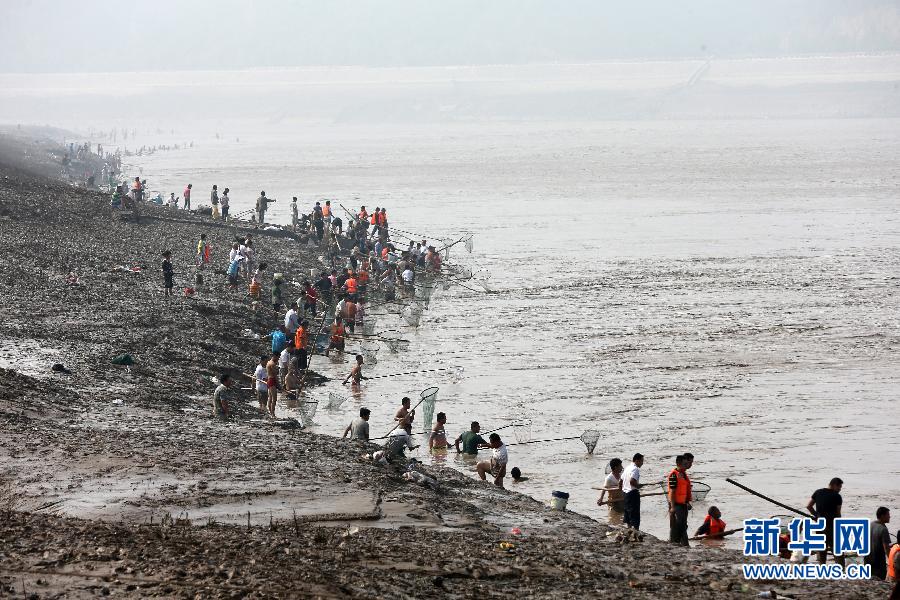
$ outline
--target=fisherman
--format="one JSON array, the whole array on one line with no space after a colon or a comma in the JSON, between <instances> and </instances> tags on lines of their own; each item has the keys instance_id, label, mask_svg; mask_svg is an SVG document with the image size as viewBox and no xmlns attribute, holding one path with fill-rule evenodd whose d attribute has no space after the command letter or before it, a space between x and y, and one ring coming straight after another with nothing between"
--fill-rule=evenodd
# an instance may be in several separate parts
<instances>
[{"instance_id":1,"label":"fisherman","mask_svg":"<svg viewBox=\"0 0 900 600\"><path fill-rule=\"evenodd\" d=\"M304 280L303 284L304 286L304 300L302 312L302 316L306 316L307 309L312 313L314 319L316 315L316 307L318 298L318 294L309 280Z\"/></svg>"},{"instance_id":2,"label":"fisherman","mask_svg":"<svg viewBox=\"0 0 900 600\"><path fill-rule=\"evenodd\" d=\"M372 455L372 459L376 462L383 464L388 463L395 457L403 455L406 449L415 450L419 445L413 445L411 435L411 425L407 423L393 431L390 435L384 449L376 452Z\"/></svg>"},{"instance_id":3,"label":"fisherman","mask_svg":"<svg viewBox=\"0 0 900 600\"><path fill-rule=\"evenodd\" d=\"M323 219L329 230L331 229L332 217L332 211L331 204L330 200L326 200L324 205L322 208L322 213Z\"/></svg>"},{"instance_id":4,"label":"fisherman","mask_svg":"<svg viewBox=\"0 0 900 600\"><path fill-rule=\"evenodd\" d=\"M191 196L192 184L189 183L183 192L183 196L184 200L183 205L184 210L191 210Z\"/></svg>"},{"instance_id":5,"label":"fisherman","mask_svg":"<svg viewBox=\"0 0 900 600\"><path fill-rule=\"evenodd\" d=\"M351 333L355 333L355 326L357 310L357 306L351 295L343 301L341 313L341 317L344 323Z\"/></svg>"},{"instance_id":6,"label":"fisherman","mask_svg":"<svg viewBox=\"0 0 900 600\"><path fill-rule=\"evenodd\" d=\"M480 425L477 421L473 421L470 426L470 430L463 433L455 439L454 445L457 453L461 452L466 455L473 456L477 456L479 448L489 447L488 442L483 439L479 434L480 430ZM462 450L459 448L462 442Z\"/></svg>"},{"instance_id":7,"label":"fisherman","mask_svg":"<svg viewBox=\"0 0 900 600\"><path fill-rule=\"evenodd\" d=\"M644 463L644 456L640 453L636 453L633 457L632 462L624 471L622 479L622 490L624 494L624 523L631 528L638 530L640 529L640 489L644 486L640 482L640 470Z\"/></svg>"},{"instance_id":8,"label":"fisherman","mask_svg":"<svg viewBox=\"0 0 900 600\"><path fill-rule=\"evenodd\" d=\"M807 510L816 518L824 518L826 522L824 534L826 539L826 550L822 552L816 552L819 564L825 564L827 560L827 554L829 550L833 551L833 524L835 519L841 517L842 498L840 492L844 481L836 477L831 479L827 488L820 488L813 493L807 505ZM843 566L844 562L843 555L835 556L835 561Z\"/></svg>"},{"instance_id":9,"label":"fisherman","mask_svg":"<svg viewBox=\"0 0 900 600\"><path fill-rule=\"evenodd\" d=\"M528 479L530 478L522 476L521 470L517 467L513 467L510 471L510 474L514 483L518 483L530 480Z\"/></svg>"},{"instance_id":10,"label":"fisherman","mask_svg":"<svg viewBox=\"0 0 900 600\"><path fill-rule=\"evenodd\" d=\"M219 206L219 200L217 188L217 185L213 184L210 196L210 200L212 208L212 218L217 219L220 217Z\"/></svg>"},{"instance_id":11,"label":"fisherman","mask_svg":"<svg viewBox=\"0 0 900 600\"><path fill-rule=\"evenodd\" d=\"M889 532L886 525L890 522L890 510L886 507L881 506L876 511L876 519L871 523L870 530L870 553L864 557L864 564L871 565L871 577L886 580L888 573L888 566L887 559L891 552L891 540Z\"/></svg>"},{"instance_id":12,"label":"fisherman","mask_svg":"<svg viewBox=\"0 0 900 600\"><path fill-rule=\"evenodd\" d=\"M295 334L294 346L296 347L297 361L300 370L306 370L308 366L309 323L307 320L302 320Z\"/></svg>"},{"instance_id":13,"label":"fisherman","mask_svg":"<svg viewBox=\"0 0 900 600\"><path fill-rule=\"evenodd\" d=\"M261 225L265 223L265 215L267 208L268 204L277 201L274 199L266 197L265 191L261 191L259 196L256 201L256 206L255 206L258 216L258 220Z\"/></svg>"},{"instance_id":14,"label":"fisherman","mask_svg":"<svg viewBox=\"0 0 900 600\"><path fill-rule=\"evenodd\" d=\"M285 315L284 320L284 326L286 334L290 337L293 337L296 333L299 326L299 315L297 311L298 303L292 303Z\"/></svg>"},{"instance_id":15,"label":"fisherman","mask_svg":"<svg viewBox=\"0 0 900 600\"><path fill-rule=\"evenodd\" d=\"M348 271L348 276L343 285L343 289L352 299L358 292L358 281L356 275L353 271Z\"/></svg>"},{"instance_id":16,"label":"fisherman","mask_svg":"<svg viewBox=\"0 0 900 600\"><path fill-rule=\"evenodd\" d=\"M500 435L496 433L491 433L489 437L489 446L493 449L492 458L488 461L479 462L476 466L476 470L482 481L486 481L486 475L489 471L494 478L494 484L500 488L504 487L503 483L506 473L506 469L508 461L508 454L506 446L502 441Z\"/></svg>"},{"instance_id":17,"label":"fisherman","mask_svg":"<svg viewBox=\"0 0 900 600\"><path fill-rule=\"evenodd\" d=\"M172 192L171 194L170 192L170 197L168 203L170 208L177 209L178 207L178 200L175 196L174 192Z\"/></svg>"},{"instance_id":18,"label":"fisherman","mask_svg":"<svg viewBox=\"0 0 900 600\"><path fill-rule=\"evenodd\" d=\"M352 386L359 386L362 380L367 380L368 378L362 375L362 368L364 361L362 355L358 354L356 356L356 364L342 383L345 386L352 378Z\"/></svg>"},{"instance_id":19,"label":"fisherman","mask_svg":"<svg viewBox=\"0 0 900 600\"><path fill-rule=\"evenodd\" d=\"M230 200L229 195L230 189L226 187L224 190L220 200L222 220L227 221L228 220L230 205Z\"/></svg>"},{"instance_id":20,"label":"fisherman","mask_svg":"<svg viewBox=\"0 0 900 600\"><path fill-rule=\"evenodd\" d=\"M412 423L415 417L415 410L410 410L411 400L409 397L403 397L401 401L401 407L396 411L394 419L396 421L401 425L407 422Z\"/></svg>"},{"instance_id":21,"label":"fisherman","mask_svg":"<svg viewBox=\"0 0 900 600\"><path fill-rule=\"evenodd\" d=\"M279 355L278 365L279 369L279 380L283 388L285 383L285 382L294 350L293 344L286 344Z\"/></svg>"},{"instance_id":22,"label":"fisherman","mask_svg":"<svg viewBox=\"0 0 900 600\"><path fill-rule=\"evenodd\" d=\"M292 358L288 364L287 373L284 379L284 389L289 399L295 400L302 383L298 373L296 358L296 353L294 353Z\"/></svg>"},{"instance_id":23,"label":"fisherman","mask_svg":"<svg viewBox=\"0 0 900 600\"><path fill-rule=\"evenodd\" d=\"M612 458L609 464L610 468L610 472L605 479L601 494L597 501L598 506L607 504L610 512L614 512L620 514L624 512L624 499L622 475L624 469L622 460L618 458ZM608 495L609 499L604 502L604 497Z\"/></svg>"},{"instance_id":24,"label":"fisherman","mask_svg":"<svg viewBox=\"0 0 900 600\"><path fill-rule=\"evenodd\" d=\"M343 352L345 347L345 329L341 318L337 317L331 327L330 339L328 348L326 350L325 355L330 356L330 350L334 349Z\"/></svg>"},{"instance_id":25,"label":"fisherman","mask_svg":"<svg viewBox=\"0 0 900 600\"><path fill-rule=\"evenodd\" d=\"M338 235L343 235L342 220L340 217L334 216L331 222L331 227L332 231L336 230Z\"/></svg>"},{"instance_id":26,"label":"fisherman","mask_svg":"<svg viewBox=\"0 0 900 600\"><path fill-rule=\"evenodd\" d=\"M445 427L447 419L445 412L439 412L436 416L436 421L433 426L431 434L429 438L429 449L430 453L447 454L448 442Z\"/></svg>"},{"instance_id":27,"label":"fisherman","mask_svg":"<svg viewBox=\"0 0 900 600\"><path fill-rule=\"evenodd\" d=\"M687 530L687 523L688 513L691 509L691 483L686 471L692 464L693 455L677 455L676 460L676 467L668 474L667 489L667 494L669 505L670 527L670 542L680 545L689 546Z\"/></svg>"},{"instance_id":28,"label":"fisherman","mask_svg":"<svg viewBox=\"0 0 900 600\"><path fill-rule=\"evenodd\" d=\"M369 426L370 410L363 406L359 411L359 416L352 421L344 431L342 438L346 438L349 434L351 440L358 440L364 442L369 442Z\"/></svg>"},{"instance_id":29,"label":"fisherman","mask_svg":"<svg viewBox=\"0 0 900 600\"><path fill-rule=\"evenodd\" d=\"M696 531L694 536L705 536L708 538L720 538L726 529L726 524L721 518L721 511L715 506L711 506L701 526Z\"/></svg>"},{"instance_id":30,"label":"fisherman","mask_svg":"<svg viewBox=\"0 0 900 600\"><path fill-rule=\"evenodd\" d=\"M332 301L332 289L333 285L331 280L325 271L321 271L318 281L313 285L318 292L322 299L322 301L326 308L330 306Z\"/></svg>"},{"instance_id":31,"label":"fisherman","mask_svg":"<svg viewBox=\"0 0 900 600\"><path fill-rule=\"evenodd\" d=\"M255 383L256 393L260 411L265 412L268 398L268 387L266 381L267 380L266 365L269 359L266 355L261 355L259 363L255 370L253 378Z\"/></svg>"},{"instance_id":32,"label":"fisherman","mask_svg":"<svg viewBox=\"0 0 900 600\"><path fill-rule=\"evenodd\" d=\"M174 280L173 282L174 272L173 267L170 260L171 256L171 252L167 250L162 253L163 260L162 263L162 271L164 279L164 288L166 297L171 297L173 294Z\"/></svg>"},{"instance_id":33,"label":"fisherman","mask_svg":"<svg viewBox=\"0 0 900 600\"><path fill-rule=\"evenodd\" d=\"M277 403L278 383L278 367L279 353L273 352L271 358L266 364L265 370L266 372L266 383L268 391L268 411L271 417L275 417L275 408Z\"/></svg>"},{"instance_id":34,"label":"fisherman","mask_svg":"<svg viewBox=\"0 0 900 600\"><path fill-rule=\"evenodd\" d=\"M213 412L214 416L225 420L231 416L230 408L228 400L229 390L232 384L231 376L227 373L222 373L219 377L220 384L215 390L213 396Z\"/></svg>"},{"instance_id":35,"label":"fisherman","mask_svg":"<svg viewBox=\"0 0 900 600\"><path fill-rule=\"evenodd\" d=\"M312 215L312 224L314 228L317 241L321 243L324 236L324 227L323 212L320 203L316 201Z\"/></svg>"},{"instance_id":36,"label":"fisherman","mask_svg":"<svg viewBox=\"0 0 900 600\"><path fill-rule=\"evenodd\" d=\"M394 267L392 265L387 268L385 275L381 278L381 285L384 291L385 301L388 302L392 302L395 300L396 280L396 275Z\"/></svg>"},{"instance_id":37,"label":"fisherman","mask_svg":"<svg viewBox=\"0 0 900 600\"><path fill-rule=\"evenodd\" d=\"M298 209L297 202L298 198L296 196L292 198L292 202L290 206L291 215L292 223L292 228L295 233L297 231L298 221Z\"/></svg>"}]
</instances>

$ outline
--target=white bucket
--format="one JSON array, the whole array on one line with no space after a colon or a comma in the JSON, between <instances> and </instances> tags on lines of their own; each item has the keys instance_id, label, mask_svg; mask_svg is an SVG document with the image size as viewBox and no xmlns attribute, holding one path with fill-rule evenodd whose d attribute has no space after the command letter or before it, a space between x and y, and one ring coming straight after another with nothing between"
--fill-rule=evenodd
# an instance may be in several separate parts
<instances>
[{"instance_id":1,"label":"white bucket","mask_svg":"<svg viewBox=\"0 0 900 600\"><path fill-rule=\"evenodd\" d=\"M566 510L567 503L569 498L569 493L554 491L551 496L550 505L551 509L555 510L562 511Z\"/></svg>"}]
</instances>

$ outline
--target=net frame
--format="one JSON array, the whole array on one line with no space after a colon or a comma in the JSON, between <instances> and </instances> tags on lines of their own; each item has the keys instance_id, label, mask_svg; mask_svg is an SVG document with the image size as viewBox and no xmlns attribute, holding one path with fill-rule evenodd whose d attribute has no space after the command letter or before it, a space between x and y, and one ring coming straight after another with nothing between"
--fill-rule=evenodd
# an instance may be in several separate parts
<instances>
[{"instance_id":1,"label":"net frame","mask_svg":"<svg viewBox=\"0 0 900 600\"><path fill-rule=\"evenodd\" d=\"M701 481L691 482L691 489L692 501L701 502L705 501L706 497L711 490L711 486Z\"/></svg>"},{"instance_id":2,"label":"net frame","mask_svg":"<svg viewBox=\"0 0 900 600\"><path fill-rule=\"evenodd\" d=\"M314 424L313 419L318 407L319 402L315 400L310 400L308 401L301 401L299 408L300 413L304 426L310 426Z\"/></svg>"},{"instance_id":3,"label":"net frame","mask_svg":"<svg viewBox=\"0 0 900 600\"><path fill-rule=\"evenodd\" d=\"M331 409L337 409L349 398L346 396L340 395L333 392L329 392L328 397L328 401L324 408Z\"/></svg>"},{"instance_id":4,"label":"net frame","mask_svg":"<svg viewBox=\"0 0 900 600\"><path fill-rule=\"evenodd\" d=\"M601 432L597 430L587 430L578 438L585 444L588 454L592 455L601 436Z\"/></svg>"},{"instance_id":5,"label":"net frame","mask_svg":"<svg viewBox=\"0 0 900 600\"><path fill-rule=\"evenodd\" d=\"M526 443L532 440L532 420L528 420L512 425L512 433L517 443Z\"/></svg>"},{"instance_id":6,"label":"net frame","mask_svg":"<svg viewBox=\"0 0 900 600\"><path fill-rule=\"evenodd\" d=\"M432 386L422 391L420 394L422 409L423 423L425 427L430 427L433 422L434 412L438 394L439 388L435 386Z\"/></svg>"},{"instance_id":7,"label":"net frame","mask_svg":"<svg viewBox=\"0 0 900 600\"><path fill-rule=\"evenodd\" d=\"M448 279L444 279L441 283L443 291L447 291L451 288L452 282Z\"/></svg>"},{"instance_id":8,"label":"net frame","mask_svg":"<svg viewBox=\"0 0 900 600\"><path fill-rule=\"evenodd\" d=\"M467 252L471 254L473 252L474 248L473 234L469 234L465 239L464 242Z\"/></svg>"},{"instance_id":9,"label":"net frame","mask_svg":"<svg viewBox=\"0 0 900 600\"><path fill-rule=\"evenodd\" d=\"M363 323L362 331L363 335L370 336L375 335L375 330L377 323L377 318L373 317L366 317Z\"/></svg>"},{"instance_id":10,"label":"net frame","mask_svg":"<svg viewBox=\"0 0 900 600\"><path fill-rule=\"evenodd\" d=\"M404 321L410 326L414 327L418 327L420 323L423 311L420 307L415 304L411 304L404 310L403 317Z\"/></svg>"},{"instance_id":11,"label":"net frame","mask_svg":"<svg viewBox=\"0 0 900 600\"><path fill-rule=\"evenodd\" d=\"M376 355L380 347L378 344L363 342L360 346L360 354L362 354L366 363L371 364L377 364L377 357Z\"/></svg>"}]
</instances>

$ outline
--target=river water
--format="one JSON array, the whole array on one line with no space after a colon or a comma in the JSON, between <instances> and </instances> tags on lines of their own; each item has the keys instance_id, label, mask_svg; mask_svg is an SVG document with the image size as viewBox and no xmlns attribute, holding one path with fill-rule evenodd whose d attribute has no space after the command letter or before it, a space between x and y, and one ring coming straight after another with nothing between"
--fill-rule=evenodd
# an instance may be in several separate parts
<instances>
[{"instance_id":1,"label":"river water","mask_svg":"<svg viewBox=\"0 0 900 600\"><path fill-rule=\"evenodd\" d=\"M571 493L570 508L604 519L608 513L594 505L607 458L645 454L645 481L662 480L679 452L695 454L693 477L713 487L707 501L698 503L690 527L698 526L709 504L719 505L727 523L784 512L728 485L727 476L798 507L834 475L844 478L845 514L870 517L900 496L900 453L894 440L900 424L896 401L900 347L897 291L900 130L895 120L818 120L643 121L590 123L493 123L389 127L324 126L233 141L202 139L190 150L160 153L138 160L151 188L179 192L189 180L202 201L212 183L232 188L232 212L251 206L260 188L276 199L271 219L286 223L289 197L297 194L306 208L318 199L333 198L352 208L386 206L392 224L414 234L453 240L473 232L474 253L455 245L449 259L490 275L490 293L456 287L436 293L418 329L404 328L411 350L393 356L383 346L369 375L453 366L464 367L464 377L440 373L374 380L338 411L318 410L316 431L338 435L361 404L372 408L372 435L388 432L399 397L439 385L438 410L447 412L452 436L477 418L485 430L528 419L533 440L573 436L594 428L603 434L592 457L578 440L510 446L510 462L531 479L513 487L545 501L554 489ZM317 358L314 366L336 380L315 394L350 393L338 383L348 369L347 360ZM644 500L644 529L667 536L665 502L658 497ZM397 316L382 316L378 330L400 328ZM510 444L525 432L510 427L502 432ZM446 462L464 470L472 467L451 458Z\"/></svg>"},{"instance_id":2,"label":"river water","mask_svg":"<svg viewBox=\"0 0 900 600\"><path fill-rule=\"evenodd\" d=\"M604 520L608 513L594 505L608 458L645 454L644 481L661 480L682 451L696 455L692 476L713 488L691 517L693 531L711 503L719 506L728 524L784 512L727 484L727 476L799 508L835 475L844 478L844 514L872 518L878 505L894 506L900 496L898 299L900 156L900 59L893 55L760 60L698 61L413 69L307 69L234 72L0 76L0 105L7 121L51 123L81 131L133 128L121 146L195 143L189 148L129 158L128 175L142 174L151 189L168 195L194 183L194 206L203 203L212 184L231 188L232 213L251 207L261 188L277 200L268 216L286 224L291 195L307 208L323 197L355 207L386 206L392 225L432 241L474 234L474 252L452 247L449 259L489 277L490 294L475 282L436 292L418 330L401 326L397 315L380 315L377 330L402 328L411 349L395 355L382 345L368 375L457 366L465 369L458 381L453 371L372 380L338 410L318 410L315 431L338 435L362 404L372 409L372 435L388 432L399 398L436 385L454 437L477 418L486 430L530 419L532 440L577 436L589 428L602 433L594 456L577 440L509 446L510 462L531 479L511 487L545 501L554 489L571 493L569 507ZM313 366L334 379L313 397L351 393L339 384L349 367L346 357L315 358ZM667 536L666 503L658 496L644 502L642 528ZM522 427L501 430L508 443L529 437ZM445 462L471 471L452 456ZM116 141L97 137L111 150Z\"/></svg>"}]
</instances>

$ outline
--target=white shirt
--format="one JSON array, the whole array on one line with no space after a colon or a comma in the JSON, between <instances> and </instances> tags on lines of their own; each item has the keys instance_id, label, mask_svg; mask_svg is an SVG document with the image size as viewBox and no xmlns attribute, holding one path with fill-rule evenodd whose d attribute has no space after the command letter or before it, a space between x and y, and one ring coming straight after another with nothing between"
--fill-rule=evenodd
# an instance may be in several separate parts
<instances>
[{"instance_id":1,"label":"white shirt","mask_svg":"<svg viewBox=\"0 0 900 600\"><path fill-rule=\"evenodd\" d=\"M493 449L493 454L492 461L495 466L499 466L506 465L508 461L508 455L507 448L505 444L501 444L501 446Z\"/></svg>"},{"instance_id":2,"label":"white shirt","mask_svg":"<svg viewBox=\"0 0 900 600\"><path fill-rule=\"evenodd\" d=\"M229 263L233 262L237 257L239 254L239 250L237 249L232 248L229 255Z\"/></svg>"},{"instance_id":3,"label":"white shirt","mask_svg":"<svg viewBox=\"0 0 900 600\"><path fill-rule=\"evenodd\" d=\"M291 357L287 346L281 353L279 359L279 365L282 370L286 372Z\"/></svg>"},{"instance_id":4,"label":"white shirt","mask_svg":"<svg viewBox=\"0 0 900 600\"><path fill-rule=\"evenodd\" d=\"M297 313L295 309L291 308L286 314L284 322L285 329L290 333L293 334L295 333L299 326L299 318Z\"/></svg>"},{"instance_id":5,"label":"white shirt","mask_svg":"<svg viewBox=\"0 0 900 600\"><path fill-rule=\"evenodd\" d=\"M386 451L390 454L399 454L404 447L411 449L413 449L414 445L410 436L404 429L398 429L391 434L387 444L386 445Z\"/></svg>"},{"instance_id":6,"label":"white shirt","mask_svg":"<svg viewBox=\"0 0 900 600\"><path fill-rule=\"evenodd\" d=\"M262 392L268 392L268 387L266 383L267 377L267 373L265 367L261 365L257 365L254 375L256 379L256 387L257 391Z\"/></svg>"},{"instance_id":7,"label":"white shirt","mask_svg":"<svg viewBox=\"0 0 900 600\"><path fill-rule=\"evenodd\" d=\"M607 475L605 480L604 487L608 490L614 488L618 488L619 484L621 480L617 478L613 473Z\"/></svg>"},{"instance_id":8,"label":"white shirt","mask_svg":"<svg viewBox=\"0 0 900 600\"><path fill-rule=\"evenodd\" d=\"M624 471L622 479L623 484L622 491L626 493L638 488L632 488L631 483L631 479L633 479L639 483L640 477L640 469L632 462Z\"/></svg>"},{"instance_id":9,"label":"white shirt","mask_svg":"<svg viewBox=\"0 0 900 600\"><path fill-rule=\"evenodd\" d=\"M408 283L412 283L414 279L414 273L412 270L408 269L404 271L403 270L402 277L404 282Z\"/></svg>"}]
</instances>

